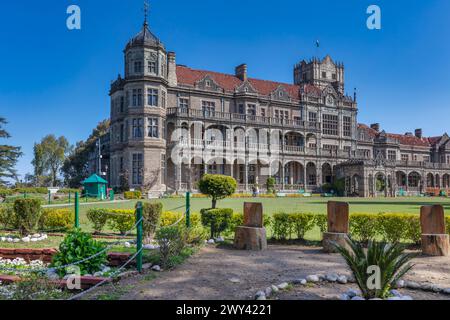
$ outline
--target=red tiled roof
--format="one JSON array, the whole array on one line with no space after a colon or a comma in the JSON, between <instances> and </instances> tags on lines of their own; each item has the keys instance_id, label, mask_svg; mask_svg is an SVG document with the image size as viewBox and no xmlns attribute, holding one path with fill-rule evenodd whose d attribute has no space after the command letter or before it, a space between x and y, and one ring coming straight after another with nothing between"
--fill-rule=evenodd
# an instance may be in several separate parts
<instances>
[{"instance_id":1,"label":"red tiled roof","mask_svg":"<svg viewBox=\"0 0 450 320\"><path fill-rule=\"evenodd\" d=\"M370 136L373 138L375 138L378 134L379 133L375 130L364 124L358 124L358 129L360 129L365 130L368 134Z\"/></svg>"},{"instance_id":2,"label":"red tiled roof","mask_svg":"<svg viewBox=\"0 0 450 320\"><path fill-rule=\"evenodd\" d=\"M414 146L418 146L429 147L430 145L428 138L419 138L413 135L409 136L409 135L386 133L386 136L399 140L400 144L405 145Z\"/></svg>"},{"instance_id":3,"label":"red tiled roof","mask_svg":"<svg viewBox=\"0 0 450 320\"><path fill-rule=\"evenodd\" d=\"M413 135L412 136L408 135L388 133L386 133L386 136L393 139L398 139L399 143L403 145L414 146L429 147L439 141L441 137L423 138L419 138ZM377 137L380 133L375 130L364 124L358 124L358 129L364 130L372 137Z\"/></svg>"},{"instance_id":4,"label":"red tiled roof","mask_svg":"<svg viewBox=\"0 0 450 320\"><path fill-rule=\"evenodd\" d=\"M233 91L244 82L234 75L226 74L210 71L196 70L183 66L177 65L177 73L178 83L190 86L195 86L196 82L201 80L208 75L221 87L227 91ZM259 94L268 96L280 86L284 88L292 99L299 99L299 91L300 87L296 85L264 80L249 78L250 83Z\"/></svg>"}]
</instances>

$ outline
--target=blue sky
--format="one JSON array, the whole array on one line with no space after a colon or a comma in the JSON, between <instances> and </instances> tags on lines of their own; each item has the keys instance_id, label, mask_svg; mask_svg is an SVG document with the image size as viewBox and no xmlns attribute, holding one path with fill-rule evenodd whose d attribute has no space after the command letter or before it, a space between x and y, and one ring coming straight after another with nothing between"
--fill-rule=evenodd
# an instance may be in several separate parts
<instances>
[{"instance_id":1,"label":"blue sky","mask_svg":"<svg viewBox=\"0 0 450 320\"><path fill-rule=\"evenodd\" d=\"M248 0L155 0L151 1L150 24L152 30L165 44L168 50L177 52L177 62L196 68L232 73L236 65L247 62L251 77L292 83L292 68L295 63L318 54L322 56L329 54L336 60L344 62L346 67L346 89L351 95L354 87L358 87L359 121L365 123L379 122L386 131L403 133L421 127L427 136L439 135L450 130L450 90L450 44L448 37L450 30L450 2L439 0L408 1L404 0L325 0L319 1L287 0L268 1ZM0 11L0 39L2 43L0 54L0 115L6 117L10 123L7 128L13 136L8 143L22 146L25 154L18 165L19 174L32 172L32 145L47 134L65 135L72 143L86 138L97 123L109 115L108 88L111 80L124 71L122 51L128 39L140 30L143 19L143 0L86 0L32 1L4 1ZM80 5L82 12L82 31L69 31L66 27L66 9L71 4ZM380 5L382 12L382 31L371 31L366 28L366 8L372 4ZM314 44L320 38L321 48L317 50Z\"/></svg>"}]
</instances>

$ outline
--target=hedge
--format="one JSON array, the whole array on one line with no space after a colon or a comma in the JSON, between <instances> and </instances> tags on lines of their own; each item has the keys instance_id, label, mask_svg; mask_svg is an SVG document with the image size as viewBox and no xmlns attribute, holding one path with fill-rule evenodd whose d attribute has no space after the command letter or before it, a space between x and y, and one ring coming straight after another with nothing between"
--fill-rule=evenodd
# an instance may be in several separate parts
<instances>
[{"instance_id":1,"label":"hedge","mask_svg":"<svg viewBox=\"0 0 450 320\"><path fill-rule=\"evenodd\" d=\"M396 242L405 241L419 244L421 239L421 234L420 219L419 215L395 213L381 213L377 214L363 213L350 214L350 234L353 238L362 242L366 242L371 239L381 239L387 242ZM295 213L277 213L273 215L272 227L273 237L280 240L293 239L303 239L306 232L318 227L321 232L325 232L327 228L327 217L323 214ZM447 231L450 235L450 216L446 216Z\"/></svg>"},{"instance_id":2,"label":"hedge","mask_svg":"<svg viewBox=\"0 0 450 320\"><path fill-rule=\"evenodd\" d=\"M38 225L40 230L47 231L47 232L52 231L66 231L74 226L74 210L65 208L63 209L43 209Z\"/></svg>"},{"instance_id":3,"label":"hedge","mask_svg":"<svg viewBox=\"0 0 450 320\"><path fill-rule=\"evenodd\" d=\"M141 199L142 197L142 192L140 191L127 191L125 192L124 193L124 197L125 199L130 200Z\"/></svg>"}]
</instances>

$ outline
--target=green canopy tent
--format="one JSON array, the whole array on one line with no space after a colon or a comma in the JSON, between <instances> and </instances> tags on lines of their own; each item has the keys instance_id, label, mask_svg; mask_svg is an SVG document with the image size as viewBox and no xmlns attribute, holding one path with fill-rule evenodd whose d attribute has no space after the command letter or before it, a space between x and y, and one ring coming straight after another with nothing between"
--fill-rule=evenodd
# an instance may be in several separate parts
<instances>
[{"instance_id":1,"label":"green canopy tent","mask_svg":"<svg viewBox=\"0 0 450 320\"><path fill-rule=\"evenodd\" d=\"M84 195L87 197L96 197L100 199L105 199L107 194L107 188L108 182L96 174L95 174L83 181L82 184L84 188Z\"/></svg>"}]
</instances>

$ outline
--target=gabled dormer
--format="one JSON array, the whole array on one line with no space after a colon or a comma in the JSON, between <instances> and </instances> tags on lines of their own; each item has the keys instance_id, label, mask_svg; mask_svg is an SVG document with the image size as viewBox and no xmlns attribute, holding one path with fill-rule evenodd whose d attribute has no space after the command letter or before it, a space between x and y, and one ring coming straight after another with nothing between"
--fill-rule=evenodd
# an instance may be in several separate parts
<instances>
[{"instance_id":1,"label":"gabled dormer","mask_svg":"<svg viewBox=\"0 0 450 320\"><path fill-rule=\"evenodd\" d=\"M211 75L208 74L200 80L195 83L195 88L202 90L214 92L224 92L224 90L214 79Z\"/></svg>"}]
</instances>

